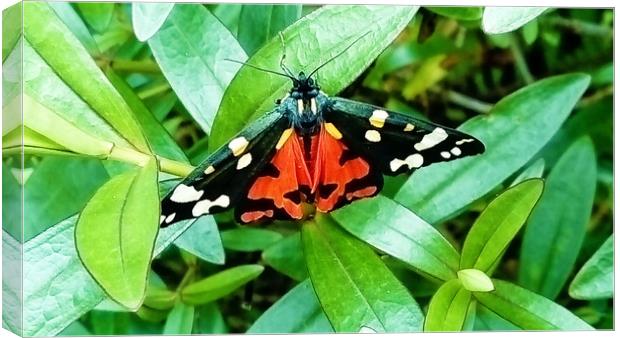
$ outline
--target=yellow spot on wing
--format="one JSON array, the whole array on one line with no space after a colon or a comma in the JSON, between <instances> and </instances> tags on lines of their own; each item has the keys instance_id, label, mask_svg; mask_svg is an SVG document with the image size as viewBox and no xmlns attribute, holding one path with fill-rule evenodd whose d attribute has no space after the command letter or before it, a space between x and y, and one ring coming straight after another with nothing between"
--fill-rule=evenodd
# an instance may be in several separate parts
<instances>
[{"instance_id":1,"label":"yellow spot on wing","mask_svg":"<svg viewBox=\"0 0 620 338\"><path fill-rule=\"evenodd\" d=\"M336 139L338 139L338 140L342 138L342 134L341 133L332 123L325 123L324 126L327 132Z\"/></svg>"},{"instance_id":2,"label":"yellow spot on wing","mask_svg":"<svg viewBox=\"0 0 620 338\"><path fill-rule=\"evenodd\" d=\"M369 119L371 125L377 128L381 128L383 127L388 116L387 112L383 110L376 110L374 111L373 111L372 115Z\"/></svg>"},{"instance_id":3,"label":"yellow spot on wing","mask_svg":"<svg viewBox=\"0 0 620 338\"><path fill-rule=\"evenodd\" d=\"M293 128L287 128L282 134L276 146L277 151L278 150L281 149L293 132Z\"/></svg>"},{"instance_id":4,"label":"yellow spot on wing","mask_svg":"<svg viewBox=\"0 0 620 338\"><path fill-rule=\"evenodd\" d=\"M415 126L413 124L409 123L407 123L404 129L405 133L406 132L414 130Z\"/></svg>"},{"instance_id":5,"label":"yellow spot on wing","mask_svg":"<svg viewBox=\"0 0 620 338\"><path fill-rule=\"evenodd\" d=\"M242 154L245 150L249 143L247 139L244 137L239 137L230 141L228 145L229 148L235 156L238 156Z\"/></svg>"}]
</instances>

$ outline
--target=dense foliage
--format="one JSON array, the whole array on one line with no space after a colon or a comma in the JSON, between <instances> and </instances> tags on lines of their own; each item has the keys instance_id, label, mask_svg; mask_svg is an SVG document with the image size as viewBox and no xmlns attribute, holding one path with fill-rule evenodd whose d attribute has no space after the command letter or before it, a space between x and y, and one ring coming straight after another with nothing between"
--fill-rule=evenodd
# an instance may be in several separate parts
<instances>
[{"instance_id":1,"label":"dense foliage","mask_svg":"<svg viewBox=\"0 0 620 338\"><path fill-rule=\"evenodd\" d=\"M235 5L30 2L24 4L22 38L21 3L5 11L3 33L3 249L10 258L24 260L24 335L42 335L335 332L381 332L503 330L567 330L608 329L613 327L613 205L612 196L613 9L584 9L370 6ZM291 87L288 80L225 60L230 59L277 70L283 51L290 69L312 70L361 36L361 40L317 74L324 92L381 106L466 131L486 143L485 155L429 166L409 176L387 178L383 194L304 222L280 222L254 227L239 227L229 213L185 221L159 231L159 198L231 136L270 108ZM20 331L19 282L4 282L16 292L5 294L4 322L10 329ZM16 212L22 190L26 209L23 232ZM23 81L23 130L19 124L20 90ZM23 135L25 158L23 172L19 155Z\"/></svg>"}]
</instances>

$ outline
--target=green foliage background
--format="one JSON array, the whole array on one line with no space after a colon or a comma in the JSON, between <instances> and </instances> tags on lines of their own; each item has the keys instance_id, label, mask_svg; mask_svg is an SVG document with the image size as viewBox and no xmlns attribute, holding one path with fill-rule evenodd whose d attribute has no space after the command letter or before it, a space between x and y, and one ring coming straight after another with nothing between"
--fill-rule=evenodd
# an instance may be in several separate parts
<instances>
[{"instance_id":1,"label":"green foliage background","mask_svg":"<svg viewBox=\"0 0 620 338\"><path fill-rule=\"evenodd\" d=\"M352 332L609 329L613 327L613 176L612 172L613 10L605 9L486 8L378 6L222 5L32 2L13 6L3 12L3 248L9 260L24 260L23 323L21 328L18 279L5 279L3 322L8 329L32 336L61 335ZM239 227L229 213L185 222L158 231L158 198L231 136L270 108L291 86L286 80L224 60L233 59L276 70L283 52L278 33L283 32L288 66L297 71L311 70L369 31L359 42L320 71L317 79L326 93L356 99L460 129L479 137L488 148L484 155L425 168L408 177L387 178L383 194L306 222L279 222L260 227ZM24 229L16 216L21 192L25 202ZM19 167L23 135L24 168ZM24 121L16 116L24 105ZM18 94L23 82L23 102Z\"/></svg>"}]
</instances>

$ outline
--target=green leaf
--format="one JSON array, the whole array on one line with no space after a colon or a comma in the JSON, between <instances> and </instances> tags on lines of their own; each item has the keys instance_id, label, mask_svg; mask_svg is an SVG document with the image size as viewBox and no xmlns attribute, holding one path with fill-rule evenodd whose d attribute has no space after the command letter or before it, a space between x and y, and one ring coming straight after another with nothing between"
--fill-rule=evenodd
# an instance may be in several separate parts
<instances>
[{"instance_id":1,"label":"green leaf","mask_svg":"<svg viewBox=\"0 0 620 338\"><path fill-rule=\"evenodd\" d=\"M195 322L193 326L193 333L198 334L221 334L228 333L229 330L221 312L216 302L214 302L196 307L197 313Z\"/></svg>"},{"instance_id":2,"label":"green leaf","mask_svg":"<svg viewBox=\"0 0 620 338\"><path fill-rule=\"evenodd\" d=\"M471 292L464 289L458 279L453 279L443 284L433 296L430 302L424 325L424 331L461 331L463 327L471 300Z\"/></svg>"},{"instance_id":3,"label":"green leaf","mask_svg":"<svg viewBox=\"0 0 620 338\"><path fill-rule=\"evenodd\" d=\"M28 210L24 218L24 241L27 241L57 223L81 210L97 189L110 178L99 160L79 158L61 157L44 157L29 177L25 185L24 202Z\"/></svg>"},{"instance_id":4,"label":"green leaf","mask_svg":"<svg viewBox=\"0 0 620 338\"><path fill-rule=\"evenodd\" d=\"M180 248L193 254L201 259L211 263L223 265L225 261L225 254L216 223L212 216L205 216L197 219L192 226L183 233L174 243Z\"/></svg>"},{"instance_id":5,"label":"green leaf","mask_svg":"<svg viewBox=\"0 0 620 338\"><path fill-rule=\"evenodd\" d=\"M298 281L301 281L309 277L306 264L304 259L300 233L296 232L295 234L286 237L282 239L265 249L262 254L262 258L266 264L270 266L277 271L286 275Z\"/></svg>"},{"instance_id":6,"label":"green leaf","mask_svg":"<svg viewBox=\"0 0 620 338\"><path fill-rule=\"evenodd\" d=\"M510 32L515 30L526 24L540 15L548 8L545 7L485 7L482 19L482 27L485 33L490 34L500 34Z\"/></svg>"},{"instance_id":7,"label":"green leaf","mask_svg":"<svg viewBox=\"0 0 620 338\"><path fill-rule=\"evenodd\" d=\"M541 195L543 191L543 181L539 179L530 179L505 191L493 200L479 216L470 230L464 242L461 256L460 269L474 268L490 274L492 270L503 254L514 237L525 223Z\"/></svg>"},{"instance_id":8,"label":"green leaf","mask_svg":"<svg viewBox=\"0 0 620 338\"><path fill-rule=\"evenodd\" d=\"M310 277L319 300L325 312L336 332L358 332L365 329L370 329L377 332L404 332L421 331L423 322L423 315L418 305L405 288L372 250L363 243L344 232L326 216L317 215L314 222L305 222L302 228L302 240Z\"/></svg>"},{"instance_id":9,"label":"green leaf","mask_svg":"<svg viewBox=\"0 0 620 338\"><path fill-rule=\"evenodd\" d=\"M235 228L237 229L225 230L220 233L224 248L231 250L248 252L257 251L262 251L284 237L279 233L271 230L256 228Z\"/></svg>"},{"instance_id":10,"label":"green leaf","mask_svg":"<svg viewBox=\"0 0 620 338\"><path fill-rule=\"evenodd\" d=\"M519 284L553 300L558 295L573 269L586 233L586 229L592 209L596 187L596 153L591 141L587 136L578 140L564 153L547 178L546 187L540 202L534 210L525 231L520 253L519 276Z\"/></svg>"},{"instance_id":11,"label":"green leaf","mask_svg":"<svg viewBox=\"0 0 620 338\"><path fill-rule=\"evenodd\" d=\"M305 279L283 296L260 316L248 330L246 333L251 334L278 334L301 333L333 333L333 329L320 305L309 279Z\"/></svg>"},{"instance_id":12,"label":"green leaf","mask_svg":"<svg viewBox=\"0 0 620 338\"><path fill-rule=\"evenodd\" d=\"M82 44L91 55L97 55L100 53L96 42L82 19L71 5L69 2L48 2L49 5L63 22L80 41Z\"/></svg>"},{"instance_id":13,"label":"green leaf","mask_svg":"<svg viewBox=\"0 0 620 338\"><path fill-rule=\"evenodd\" d=\"M52 336L56 334L78 318L93 308L105 298L105 294L86 271L78 257L74 240L75 227L78 217L73 216L50 228L38 236L27 242L23 245L24 277L30 282L23 285L23 301L24 335L33 336ZM156 242L154 255L158 254L193 223L193 219L177 223L160 231ZM64 286L59 289L58 285Z\"/></svg>"},{"instance_id":14,"label":"green leaf","mask_svg":"<svg viewBox=\"0 0 620 338\"><path fill-rule=\"evenodd\" d=\"M493 283L496 289L494 292L473 293L474 297L483 305L510 322L525 330L592 330L593 328L563 307L544 297L505 281L493 279Z\"/></svg>"},{"instance_id":15,"label":"green leaf","mask_svg":"<svg viewBox=\"0 0 620 338\"><path fill-rule=\"evenodd\" d=\"M462 269L457 272L458 279L461 281L463 288L469 291L476 292L489 292L494 290L493 284L490 278L483 272L477 269Z\"/></svg>"},{"instance_id":16,"label":"green leaf","mask_svg":"<svg viewBox=\"0 0 620 338\"><path fill-rule=\"evenodd\" d=\"M302 71L309 72L340 52L356 39L368 32L372 32L358 41L346 53L325 65L317 75L322 90L331 95L339 92L356 79L391 42L409 22L417 10L417 7L401 6L332 6L326 5L312 12L288 27L282 32L287 56L287 66L297 72ZM209 142L209 150L215 150L246 125L249 121L274 108L274 101L283 97L292 84L289 79L264 72L259 72L249 67L242 67L227 89L214 122L214 127ZM283 51L279 37L274 37L247 61L250 64L268 69L278 70Z\"/></svg>"},{"instance_id":17,"label":"green leaf","mask_svg":"<svg viewBox=\"0 0 620 338\"><path fill-rule=\"evenodd\" d=\"M131 4L132 6L132 22L135 35L139 41L146 41L152 37L159 30L174 7L174 3L142 3L136 2Z\"/></svg>"},{"instance_id":18,"label":"green leaf","mask_svg":"<svg viewBox=\"0 0 620 338\"><path fill-rule=\"evenodd\" d=\"M209 8L213 15L217 17L219 21L221 21L232 34L236 37L238 33L238 25L241 11L244 5L243 4L225 3L221 3L216 5L213 5Z\"/></svg>"},{"instance_id":19,"label":"green leaf","mask_svg":"<svg viewBox=\"0 0 620 338\"><path fill-rule=\"evenodd\" d=\"M170 313L169 313L164 326L163 333L165 335L187 335L192 333L192 328L194 320L194 306L187 305L177 300L177 302Z\"/></svg>"},{"instance_id":20,"label":"green leaf","mask_svg":"<svg viewBox=\"0 0 620 338\"><path fill-rule=\"evenodd\" d=\"M543 158L540 158L526 168L522 170L519 174L510 185L510 188L529 179L536 178L542 178L544 172L545 166L545 162Z\"/></svg>"},{"instance_id":21,"label":"green leaf","mask_svg":"<svg viewBox=\"0 0 620 338\"><path fill-rule=\"evenodd\" d=\"M23 188L19 183L13 174L11 169L3 159L2 164L2 229L16 240L22 242L23 229L22 224L22 201Z\"/></svg>"},{"instance_id":22,"label":"green leaf","mask_svg":"<svg viewBox=\"0 0 620 338\"><path fill-rule=\"evenodd\" d=\"M613 298L614 290L614 280L613 263L614 257L613 236L610 236L583 266L576 275L569 287L569 294L572 298L586 300Z\"/></svg>"},{"instance_id":23,"label":"green leaf","mask_svg":"<svg viewBox=\"0 0 620 338\"><path fill-rule=\"evenodd\" d=\"M217 110L225 90L240 67L238 64L224 59L231 59L243 62L247 58L243 50L234 37L219 20L200 4L176 4L161 28L149 41L154 56L170 84L178 97L194 119L205 132L209 133Z\"/></svg>"},{"instance_id":24,"label":"green leaf","mask_svg":"<svg viewBox=\"0 0 620 338\"><path fill-rule=\"evenodd\" d=\"M239 19L243 24L239 26L238 30L237 39L248 55L251 55L279 32L301 17L301 13L302 5L267 5L247 4L242 6Z\"/></svg>"},{"instance_id":25,"label":"green leaf","mask_svg":"<svg viewBox=\"0 0 620 338\"><path fill-rule=\"evenodd\" d=\"M450 7L430 6L425 8L434 13L447 17L459 20L476 20L481 18L484 10L480 7L464 7L452 6Z\"/></svg>"},{"instance_id":26,"label":"green leaf","mask_svg":"<svg viewBox=\"0 0 620 338\"><path fill-rule=\"evenodd\" d=\"M354 235L378 249L406 263L418 271L443 281L456 278L460 257L458 253L450 243L433 227L407 209L387 198L380 195L372 199L361 200L344 208L332 212L331 216L345 229Z\"/></svg>"},{"instance_id":27,"label":"green leaf","mask_svg":"<svg viewBox=\"0 0 620 338\"><path fill-rule=\"evenodd\" d=\"M487 193L525 164L555 133L567 117L577 101L588 86L589 76L581 74L568 74L548 78L523 88L500 100L493 108L488 116L471 119L458 129L476 136L486 145L486 151L483 155L435 165L430 168L423 168L412 175L394 198L432 225L448 218Z\"/></svg>"},{"instance_id":28,"label":"green leaf","mask_svg":"<svg viewBox=\"0 0 620 338\"><path fill-rule=\"evenodd\" d=\"M243 285L259 276L263 272L264 267L260 265L243 265L225 270L188 285L183 288L181 292L182 299L186 304L197 305L208 303L223 297L231 293Z\"/></svg>"},{"instance_id":29,"label":"green leaf","mask_svg":"<svg viewBox=\"0 0 620 338\"><path fill-rule=\"evenodd\" d=\"M131 310L137 310L143 301L146 288L147 277L156 237L159 229L159 194L157 186L157 166L154 159L140 169L131 171L114 177L98 190L82 211L75 230L76 246L81 260L88 271L112 299Z\"/></svg>"},{"instance_id":30,"label":"green leaf","mask_svg":"<svg viewBox=\"0 0 620 338\"><path fill-rule=\"evenodd\" d=\"M18 42L22 34L22 3L20 2L3 10L2 15L2 58L3 64Z\"/></svg>"},{"instance_id":31,"label":"green leaf","mask_svg":"<svg viewBox=\"0 0 620 338\"><path fill-rule=\"evenodd\" d=\"M520 330L520 328L512 324L484 306L478 304L476 308L476 313L475 317L474 330L477 331L513 331Z\"/></svg>"},{"instance_id":32,"label":"green leaf","mask_svg":"<svg viewBox=\"0 0 620 338\"><path fill-rule=\"evenodd\" d=\"M43 59L48 63L58 76L101 116L132 144L139 150L145 153L149 152L148 144L138 124L134 119L130 109L87 52L79 41L59 19L46 2L29 2L24 4L24 34L26 39ZM72 55L68 59L67 55Z\"/></svg>"},{"instance_id":33,"label":"green leaf","mask_svg":"<svg viewBox=\"0 0 620 338\"><path fill-rule=\"evenodd\" d=\"M85 21L89 24L88 25L98 32L102 32L106 30L110 23L114 12L115 3L107 3L103 2L93 3L82 2L76 4Z\"/></svg>"}]
</instances>

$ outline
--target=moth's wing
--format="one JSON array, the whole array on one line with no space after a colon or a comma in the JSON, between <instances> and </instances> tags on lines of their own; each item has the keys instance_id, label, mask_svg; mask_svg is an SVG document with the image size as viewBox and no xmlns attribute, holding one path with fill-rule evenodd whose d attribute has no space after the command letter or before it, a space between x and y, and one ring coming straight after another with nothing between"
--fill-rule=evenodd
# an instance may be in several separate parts
<instances>
[{"instance_id":1,"label":"moth's wing","mask_svg":"<svg viewBox=\"0 0 620 338\"><path fill-rule=\"evenodd\" d=\"M328 212L348 204L357 199L375 196L383 187L383 178L380 172L365 155L349 147L343 142L342 135L330 125L322 124L319 136L318 152L314 172L314 184L313 191L317 210L321 212Z\"/></svg>"},{"instance_id":2,"label":"moth's wing","mask_svg":"<svg viewBox=\"0 0 620 338\"><path fill-rule=\"evenodd\" d=\"M280 135L275 154L271 158L270 162L258 173L250 185L248 191L242 198L235 210L235 217L239 223L249 223L274 219L299 219L303 217L302 203L303 195L307 196L311 188L311 179L298 138L293 128L289 128Z\"/></svg>"},{"instance_id":3,"label":"moth's wing","mask_svg":"<svg viewBox=\"0 0 620 338\"><path fill-rule=\"evenodd\" d=\"M268 162L275 152L275 147L282 132L288 128L290 124L287 117L277 108L252 123L228 142L213 153L180 183L165 196L161 203L161 212L160 223L163 228L181 220L195 218L205 214L214 214L234 207L247 191L247 187Z\"/></svg>"},{"instance_id":4,"label":"moth's wing","mask_svg":"<svg viewBox=\"0 0 620 338\"><path fill-rule=\"evenodd\" d=\"M448 161L464 157L483 153L485 149L484 144L474 137L465 133L411 117L400 113L389 111L379 107L341 98L329 98L329 103L323 114L326 123L331 123L342 134L343 139L350 148L370 158L374 165L379 166L383 174L394 176L402 173L411 172L417 169L434 163Z\"/></svg>"}]
</instances>

